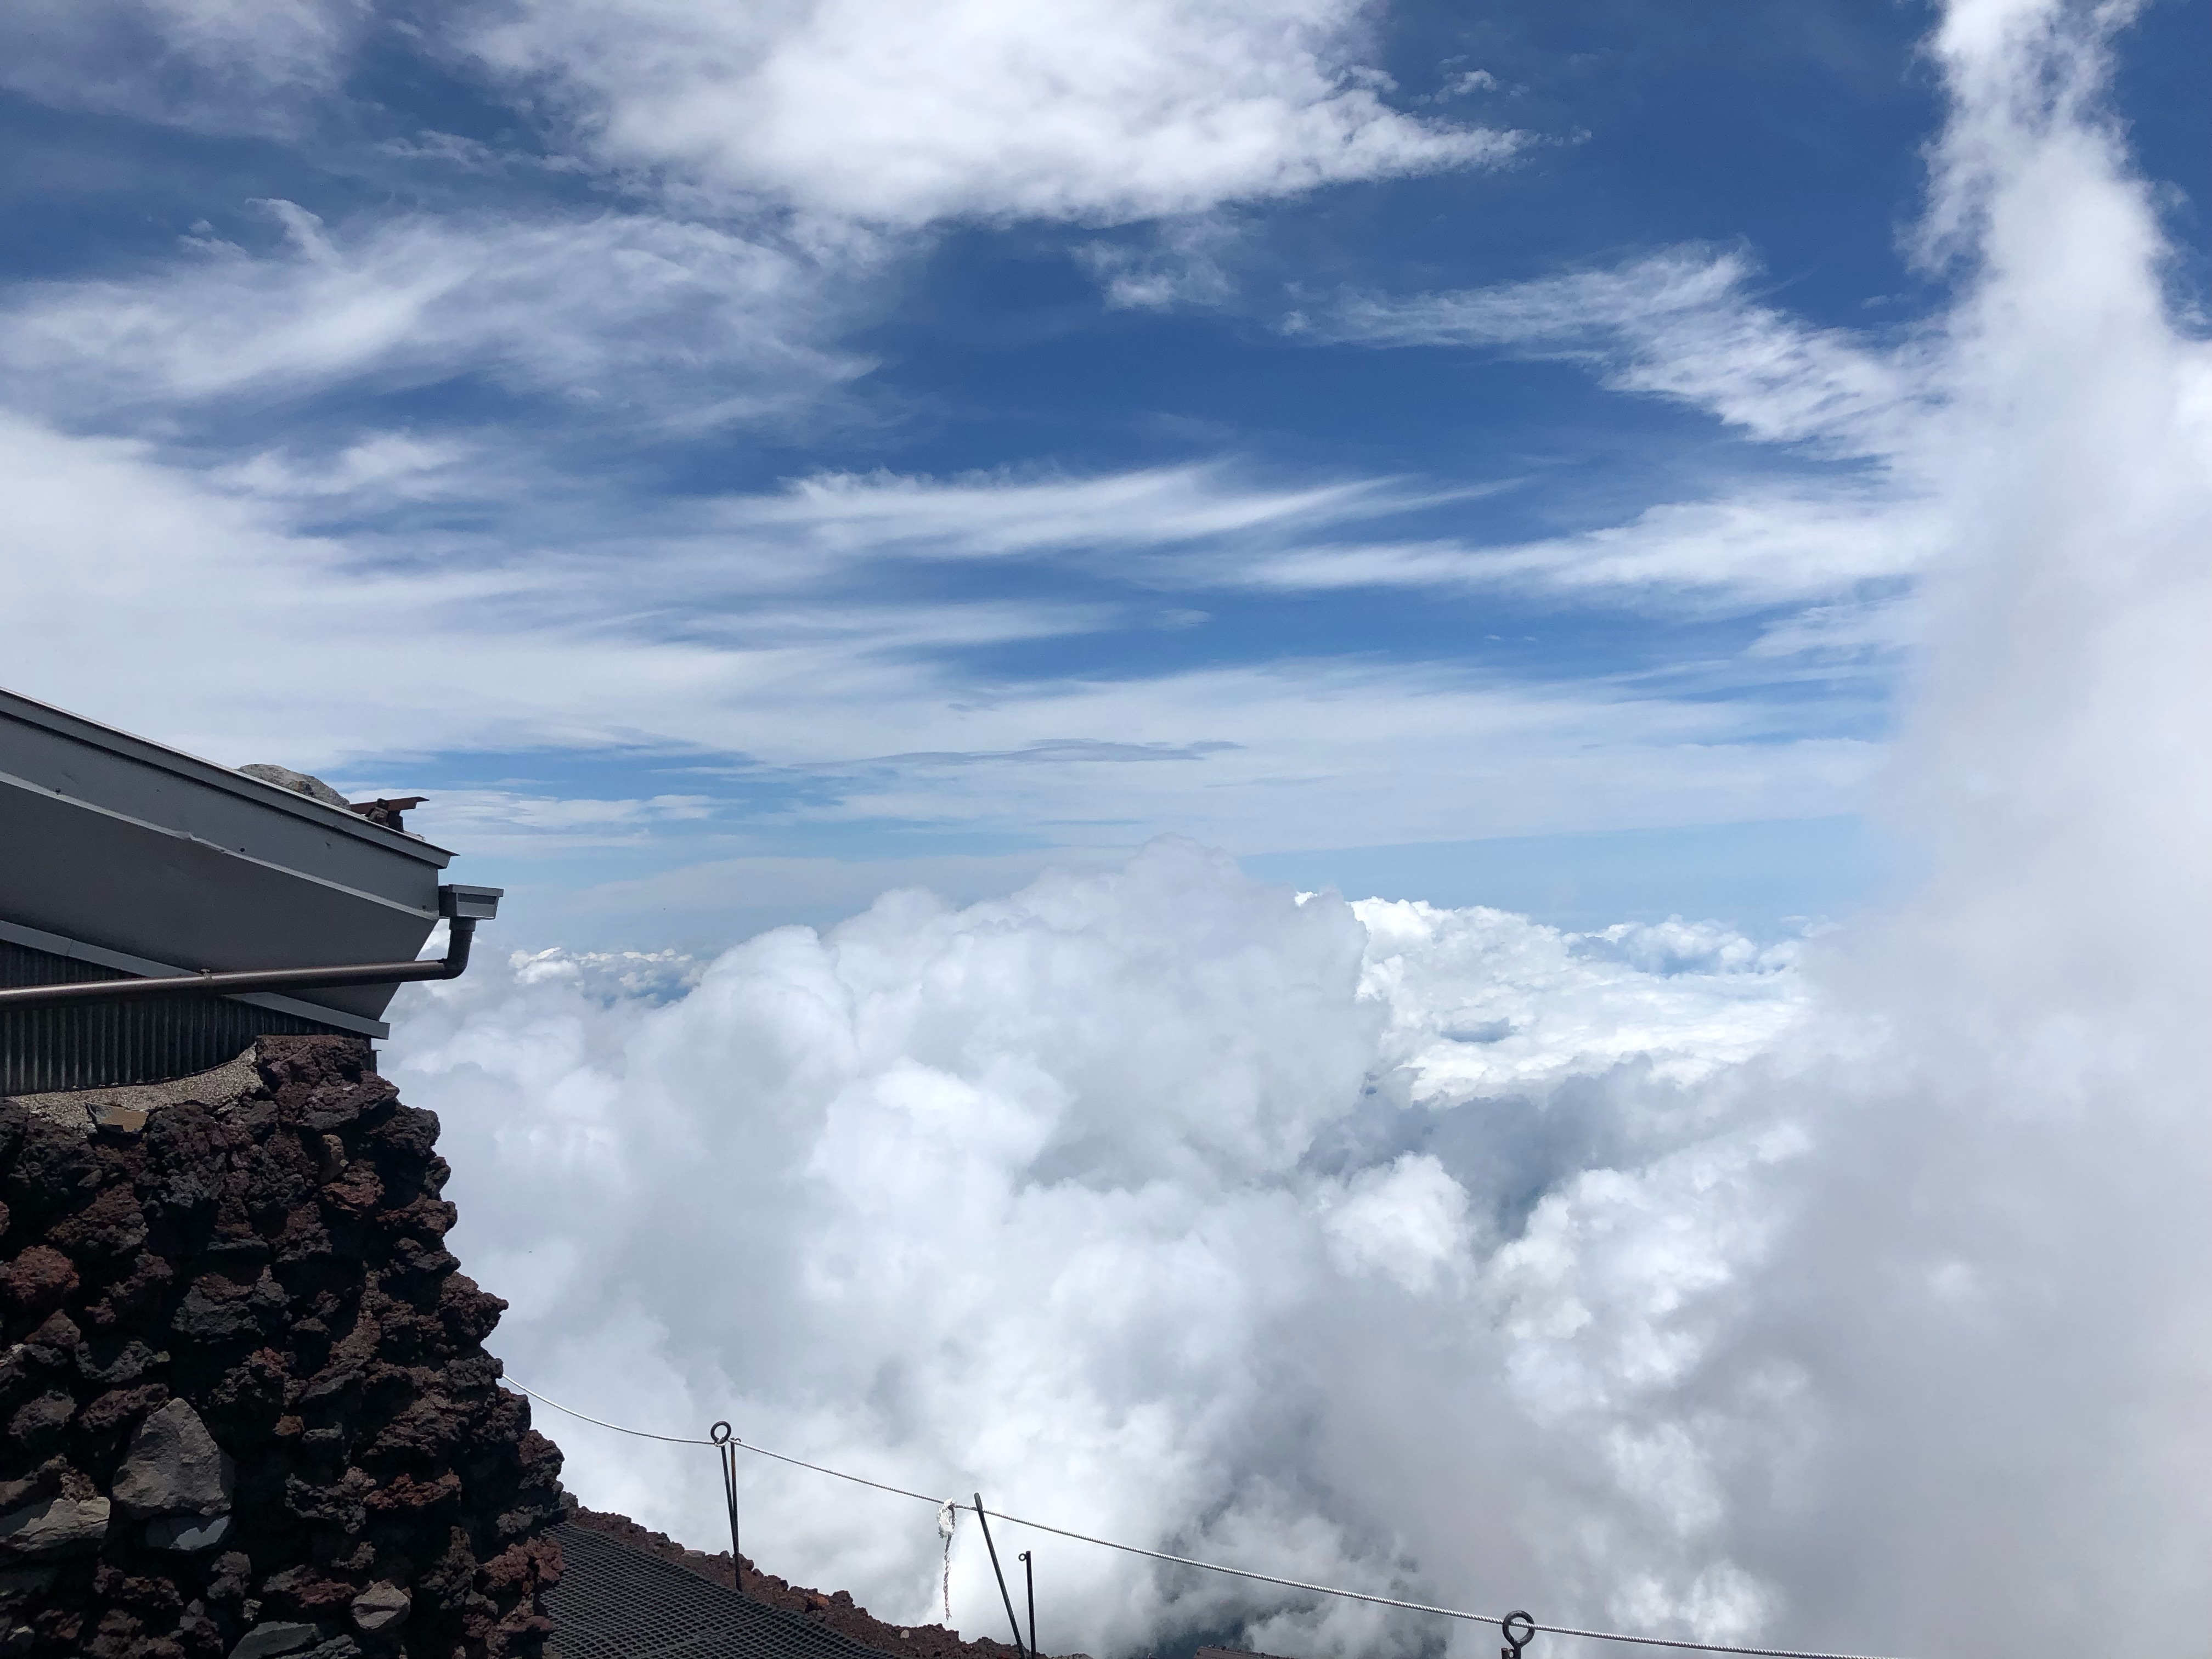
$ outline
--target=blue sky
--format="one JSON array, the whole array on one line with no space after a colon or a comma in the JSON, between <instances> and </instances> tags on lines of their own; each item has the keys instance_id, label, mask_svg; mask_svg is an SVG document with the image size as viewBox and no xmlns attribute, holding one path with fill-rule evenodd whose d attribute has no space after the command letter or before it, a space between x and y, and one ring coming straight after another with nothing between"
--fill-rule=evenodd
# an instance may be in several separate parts
<instances>
[{"instance_id":1,"label":"blue sky","mask_svg":"<svg viewBox=\"0 0 2212 1659\"><path fill-rule=\"evenodd\" d=\"M4 374L13 687L229 761L272 760L433 797L418 825L514 891L517 943L708 945L784 921L827 921L909 881L964 899L1009 890L1048 864L1109 865L1162 833L1226 848L1263 878L1597 922L1690 911L1752 927L1848 912L1913 852L1882 843L1883 752L1948 525L1930 353L1960 269L1914 228L1944 100L1918 5L1747 3L1692 17L1656 6L1363 7L1334 0L1059 6L688 5L668 0L424 8L305 0L251 8L166 1L18 8L6 29ZM2112 104L2163 202L2184 295L2204 281L2203 3L2152 4L2118 42Z\"/></svg>"}]
</instances>

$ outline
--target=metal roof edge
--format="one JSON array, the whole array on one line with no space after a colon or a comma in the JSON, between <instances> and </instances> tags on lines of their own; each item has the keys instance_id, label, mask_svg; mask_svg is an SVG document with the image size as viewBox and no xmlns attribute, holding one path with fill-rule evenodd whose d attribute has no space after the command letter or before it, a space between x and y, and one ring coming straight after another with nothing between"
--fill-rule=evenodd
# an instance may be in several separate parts
<instances>
[{"instance_id":1,"label":"metal roof edge","mask_svg":"<svg viewBox=\"0 0 2212 1659\"><path fill-rule=\"evenodd\" d=\"M286 811L442 868L453 860L454 853L409 833L388 830L361 816L243 774L235 769L0 687L0 714L43 726L64 737Z\"/></svg>"}]
</instances>

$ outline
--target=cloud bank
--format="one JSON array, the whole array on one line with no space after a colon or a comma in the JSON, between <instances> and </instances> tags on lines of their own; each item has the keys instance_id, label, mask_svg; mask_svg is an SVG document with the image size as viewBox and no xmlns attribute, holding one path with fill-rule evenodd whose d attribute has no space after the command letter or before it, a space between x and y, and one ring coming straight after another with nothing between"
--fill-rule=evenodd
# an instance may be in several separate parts
<instances>
[{"instance_id":1,"label":"cloud bank","mask_svg":"<svg viewBox=\"0 0 2212 1659\"><path fill-rule=\"evenodd\" d=\"M1709 927L1567 936L1501 913L1305 898L1249 883L1222 857L1170 841L1115 874L1048 877L1012 897L957 911L909 891L823 936L784 929L726 954L673 1002L608 994L610 966L540 955L423 1000L396 1049L395 1078L446 1112L473 1268L515 1300L506 1350L517 1376L585 1408L663 1425L727 1409L763 1443L933 1491L984 1486L1015 1510L1115 1536L1279 1562L1300 1571L1395 1583L1437 1569L1368 1461L1396 1462L1402 1395L1364 1375L1439 1344L1422 1369L1484 1411L1516 1411L1501 1322L1574 1322L1527 1308L1568 1265L1528 1237L1530 1202L1598 1158L1775 1158L1784 1147L1727 1133L1698 1088L1795 1026L1804 999L1788 957ZM933 1585L933 1517L854 1508L849 1492L751 1470L759 1546L920 1618ZM1161 1629L1231 1622L1256 1606L1234 1586L1147 1582L1119 1561L1048 1548L1062 1644L1122 1651ZM712 1496L681 1461L558 1426L583 1491L705 1535ZM1376 1632L1340 1613L1290 1639L1335 1643ZM956 1611L980 1621L978 1560L963 1556ZM1482 1533L1501 1545L1523 1519L1503 1502ZM1525 1537L1512 1545L1524 1577L1540 1571Z\"/></svg>"}]
</instances>

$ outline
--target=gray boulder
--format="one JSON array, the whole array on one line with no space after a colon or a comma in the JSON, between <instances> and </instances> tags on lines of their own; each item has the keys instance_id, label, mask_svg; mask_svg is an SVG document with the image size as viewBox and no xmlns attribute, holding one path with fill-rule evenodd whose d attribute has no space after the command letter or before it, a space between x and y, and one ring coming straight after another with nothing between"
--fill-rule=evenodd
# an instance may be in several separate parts
<instances>
[{"instance_id":1,"label":"gray boulder","mask_svg":"<svg viewBox=\"0 0 2212 1659\"><path fill-rule=\"evenodd\" d=\"M110 1502L103 1498L80 1499L58 1498L0 1514L0 1553L20 1558L54 1557L96 1550L105 1537L110 1517Z\"/></svg>"},{"instance_id":2,"label":"gray boulder","mask_svg":"<svg viewBox=\"0 0 2212 1659\"><path fill-rule=\"evenodd\" d=\"M411 1598L408 1591L389 1583L379 1582L369 1586L353 1600L349 1607L353 1622L363 1633L373 1634L403 1625L411 1610Z\"/></svg>"},{"instance_id":3,"label":"gray boulder","mask_svg":"<svg viewBox=\"0 0 2212 1659\"><path fill-rule=\"evenodd\" d=\"M147 1415L135 1432L112 1490L116 1504L126 1514L139 1518L173 1514L213 1515L230 1510L236 1476L232 1460L220 1449L194 1410L180 1398Z\"/></svg>"}]
</instances>

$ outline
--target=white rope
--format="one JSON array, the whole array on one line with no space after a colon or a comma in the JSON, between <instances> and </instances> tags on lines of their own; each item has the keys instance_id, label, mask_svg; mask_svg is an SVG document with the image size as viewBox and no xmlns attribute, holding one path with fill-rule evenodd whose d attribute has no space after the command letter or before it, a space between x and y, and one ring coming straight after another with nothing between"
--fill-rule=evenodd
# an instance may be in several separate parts
<instances>
[{"instance_id":1,"label":"white rope","mask_svg":"<svg viewBox=\"0 0 2212 1659\"><path fill-rule=\"evenodd\" d=\"M943 1565L942 1585L945 1622L948 1629L951 1627L951 1611L950 1602L950 1560L959 1507L956 1500L947 1499L940 1506L938 1519L938 1528L943 1541Z\"/></svg>"},{"instance_id":2,"label":"white rope","mask_svg":"<svg viewBox=\"0 0 2212 1659\"><path fill-rule=\"evenodd\" d=\"M734 1442L757 1455L896 1495L938 1505L939 1530L945 1541L945 1619L950 1626L949 1565L954 1516L963 1510L1070 1540L1156 1560L1310 1593L1495 1626L1503 1626L1504 1617L1422 1603L1276 1576L1119 1542L953 1500L943 1500L784 1455L742 1441ZM1672 1650L1743 1656L1754 1659L1887 1659L1883 1656L1711 1644L1534 1623L1536 1632ZM508 1378L506 1384L573 1417L617 1431L672 1443L710 1445L713 1442L649 1433L605 1422L562 1405Z\"/></svg>"}]
</instances>

